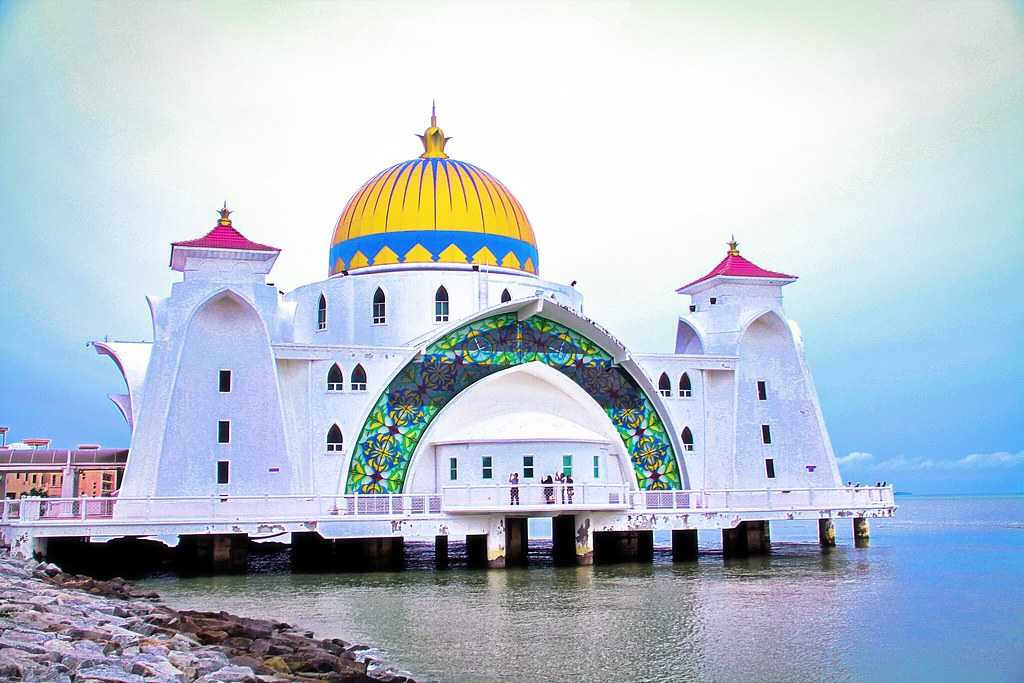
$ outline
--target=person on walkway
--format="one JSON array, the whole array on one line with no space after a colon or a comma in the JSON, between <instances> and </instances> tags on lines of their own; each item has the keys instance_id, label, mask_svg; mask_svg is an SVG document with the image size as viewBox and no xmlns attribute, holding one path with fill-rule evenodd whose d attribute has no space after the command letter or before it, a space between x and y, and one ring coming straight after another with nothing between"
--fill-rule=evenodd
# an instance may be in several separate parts
<instances>
[{"instance_id":1,"label":"person on walkway","mask_svg":"<svg viewBox=\"0 0 1024 683\"><path fill-rule=\"evenodd\" d=\"M543 491L547 504L552 504L555 502L553 482L553 477L549 474L543 478L542 483L545 484Z\"/></svg>"},{"instance_id":2,"label":"person on walkway","mask_svg":"<svg viewBox=\"0 0 1024 683\"><path fill-rule=\"evenodd\" d=\"M563 472L557 472L554 478L557 485L558 484L559 497L561 501L561 504L565 504L566 500L565 483L565 476Z\"/></svg>"},{"instance_id":3,"label":"person on walkway","mask_svg":"<svg viewBox=\"0 0 1024 683\"><path fill-rule=\"evenodd\" d=\"M512 472L509 476L508 480L511 485L510 492L510 505L520 505L519 486L519 476L518 472Z\"/></svg>"},{"instance_id":4,"label":"person on walkway","mask_svg":"<svg viewBox=\"0 0 1024 683\"><path fill-rule=\"evenodd\" d=\"M568 503L571 504L573 503L574 489L573 484L574 482L571 474L565 476L566 494L568 499Z\"/></svg>"}]
</instances>

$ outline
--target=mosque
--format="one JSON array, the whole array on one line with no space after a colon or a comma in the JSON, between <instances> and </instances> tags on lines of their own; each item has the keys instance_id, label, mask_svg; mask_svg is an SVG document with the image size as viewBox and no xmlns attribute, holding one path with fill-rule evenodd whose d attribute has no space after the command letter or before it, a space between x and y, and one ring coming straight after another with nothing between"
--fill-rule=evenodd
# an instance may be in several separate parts
<instances>
[{"instance_id":1,"label":"mosque","mask_svg":"<svg viewBox=\"0 0 1024 683\"><path fill-rule=\"evenodd\" d=\"M782 289L798 278L760 267L741 255L735 240L708 274L682 286L674 349L649 354L627 349L612 333L583 314L583 294L574 286L544 280L535 232L521 203L492 173L447 155L448 140L433 114L418 157L380 170L352 195L332 231L325 278L284 293L267 279L281 250L245 238L226 205L207 234L171 244L170 268L182 275L166 297L147 297L152 320L152 342L94 342L96 351L111 358L124 377L127 393L110 396L132 432L117 501L105 528L88 532L98 540L129 534L157 535L170 543L224 520L223 533L255 535L272 527L296 535L314 531L321 539L467 536L480 538L490 566L500 566L525 544L525 518L546 515L575 537L577 560L591 562L595 533L626 534L669 528L695 553L697 528L722 529L750 549L768 541L767 519L818 519L827 531L834 516L866 517L892 514L892 491L844 488L796 325L783 311ZM181 512L197 500L216 502L199 520ZM126 532L133 518L164 526Z\"/></svg>"}]
</instances>

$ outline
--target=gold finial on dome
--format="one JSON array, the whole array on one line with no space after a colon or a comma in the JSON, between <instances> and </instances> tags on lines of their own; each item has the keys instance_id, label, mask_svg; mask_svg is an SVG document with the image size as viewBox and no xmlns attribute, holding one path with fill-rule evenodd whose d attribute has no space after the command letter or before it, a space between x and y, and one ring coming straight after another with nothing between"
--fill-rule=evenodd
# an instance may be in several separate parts
<instances>
[{"instance_id":1,"label":"gold finial on dome","mask_svg":"<svg viewBox=\"0 0 1024 683\"><path fill-rule=\"evenodd\" d=\"M732 235L730 241L726 242L729 248L728 253L729 256L739 256L738 243L735 239L735 235Z\"/></svg>"},{"instance_id":2,"label":"gold finial on dome","mask_svg":"<svg viewBox=\"0 0 1024 683\"><path fill-rule=\"evenodd\" d=\"M223 208L217 210L220 216L218 223L224 226L229 226L233 225L229 216L233 212L228 209L225 200Z\"/></svg>"},{"instance_id":3,"label":"gold finial on dome","mask_svg":"<svg viewBox=\"0 0 1024 683\"><path fill-rule=\"evenodd\" d=\"M436 112L435 104L432 100L432 109L430 125L420 137L424 147L424 153L420 155L420 158L448 158L444 151L445 144L452 138L444 136L444 131L437 127Z\"/></svg>"}]
</instances>

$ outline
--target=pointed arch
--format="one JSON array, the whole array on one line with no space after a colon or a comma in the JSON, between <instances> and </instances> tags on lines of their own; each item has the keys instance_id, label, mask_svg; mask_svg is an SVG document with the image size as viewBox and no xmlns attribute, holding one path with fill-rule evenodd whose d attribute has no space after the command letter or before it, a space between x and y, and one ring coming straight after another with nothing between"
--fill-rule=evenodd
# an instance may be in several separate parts
<instances>
[{"instance_id":1,"label":"pointed arch","mask_svg":"<svg viewBox=\"0 0 1024 683\"><path fill-rule=\"evenodd\" d=\"M511 301L512 297L508 289L506 287L502 292L500 301L503 303L507 303Z\"/></svg>"},{"instance_id":2,"label":"pointed arch","mask_svg":"<svg viewBox=\"0 0 1024 683\"><path fill-rule=\"evenodd\" d=\"M381 287L377 287L373 295L372 308L372 323L375 325L381 325L386 324L386 295Z\"/></svg>"},{"instance_id":3,"label":"pointed arch","mask_svg":"<svg viewBox=\"0 0 1024 683\"><path fill-rule=\"evenodd\" d=\"M671 382L666 372L660 374L658 385L659 394L665 397L670 397L672 394L672 389Z\"/></svg>"},{"instance_id":4,"label":"pointed arch","mask_svg":"<svg viewBox=\"0 0 1024 683\"><path fill-rule=\"evenodd\" d=\"M681 442L682 442L684 451L691 452L694 450L694 440L692 432L688 426L683 428L681 435Z\"/></svg>"},{"instance_id":5,"label":"pointed arch","mask_svg":"<svg viewBox=\"0 0 1024 683\"><path fill-rule=\"evenodd\" d=\"M344 383L344 376L342 371L338 364L334 363L329 370L327 377L327 391L332 392L336 392L343 391Z\"/></svg>"},{"instance_id":6,"label":"pointed arch","mask_svg":"<svg viewBox=\"0 0 1024 683\"><path fill-rule=\"evenodd\" d=\"M692 398L692 384L689 376L687 372L684 372L679 379L678 389L680 398Z\"/></svg>"},{"instance_id":7,"label":"pointed arch","mask_svg":"<svg viewBox=\"0 0 1024 683\"><path fill-rule=\"evenodd\" d=\"M324 294L321 293L318 300L317 317L317 329L322 330L326 329L327 323L327 301Z\"/></svg>"},{"instance_id":8,"label":"pointed arch","mask_svg":"<svg viewBox=\"0 0 1024 683\"><path fill-rule=\"evenodd\" d=\"M328 431L326 442L326 450L329 452L340 452L344 450L343 435L341 430L337 424L333 424Z\"/></svg>"},{"instance_id":9,"label":"pointed arch","mask_svg":"<svg viewBox=\"0 0 1024 683\"><path fill-rule=\"evenodd\" d=\"M680 318L677 327L676 344L675 353L680 354L701 354L705 353L705 345L700 331L693 321Z\"/></svg>"},{"instance_id":10,"label":"pointed arch","mask_svg":"<svg viewBox=\"0 0 1024 683\"><path fill-rule=\"evenodd\" d=\"M367 387L367 376L365 370L361 364L357 364L353 370L351 376L351 391L366 391Z\"/></svg>"},{"instance_id":11,"label":"pointed arch","mask_svg":"<svg viewBox=\"0 0 1024 683\"><path fill-rule=\"evenodd\" d=\"M449 296L446 288L442 285L436 290L434 300L434 322L448 322L449 318Z\"/></svg>"}]
</instances>

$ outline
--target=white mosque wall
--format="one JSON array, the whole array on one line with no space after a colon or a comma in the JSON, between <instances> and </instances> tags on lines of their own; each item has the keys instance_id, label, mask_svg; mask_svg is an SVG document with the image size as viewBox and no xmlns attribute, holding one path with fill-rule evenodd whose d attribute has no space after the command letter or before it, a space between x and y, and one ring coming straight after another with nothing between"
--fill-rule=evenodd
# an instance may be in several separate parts
<instances>
[{"instance_id":1,"label":"white mosque wall","mask_svg":"<svg viewBox=\"0 0 1024 683\"><path fill-rule=\"evenodd\" d=\"M513 300L542 296L578 312L582 312L582 297L576 289L530 276L511 272L433 267L424 267L411 270L387 270L367 269L345 276L337 276L297 288L286 295L286 300L296 304L294 341L322 345L357 344L373 346L398 346L500 303L503 292L507 289ZM449 313L447 321L436 319L435 296L442 285L448 293ZM374 323L373 306L374 295L379 287L384 292L386 305L385 322ZM327 303L326 326L318 329L318 303L322 293Z\"/></svg>"}]
</instances>

